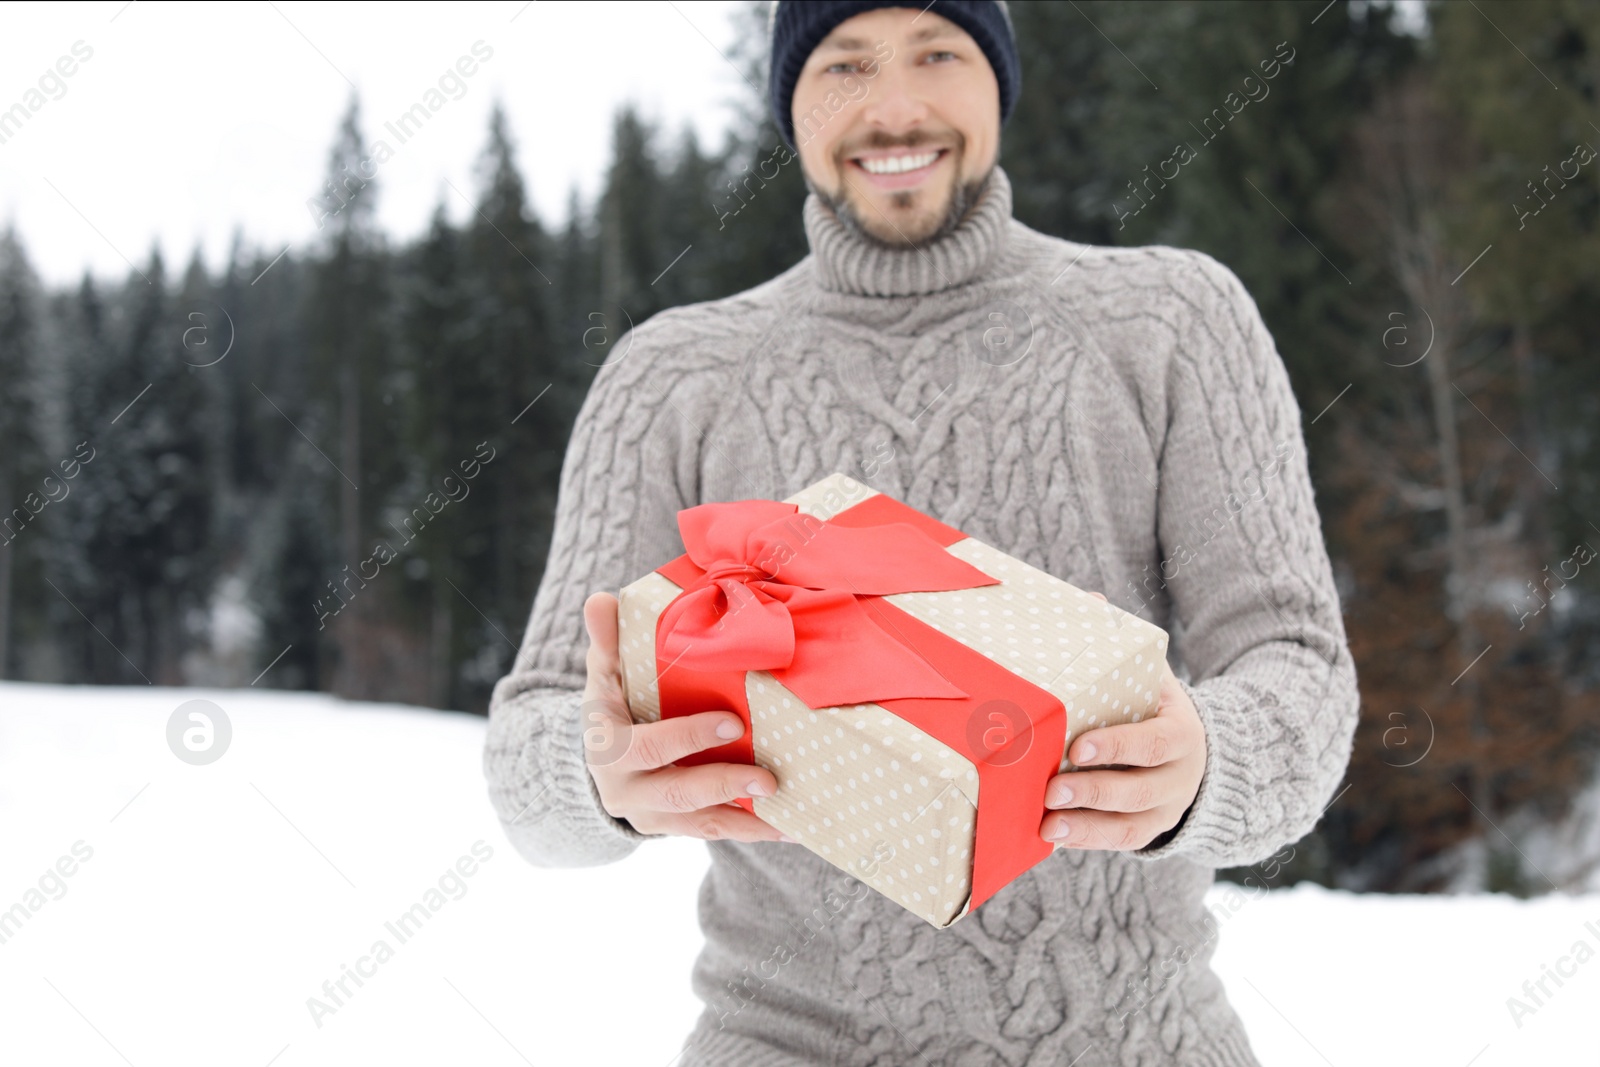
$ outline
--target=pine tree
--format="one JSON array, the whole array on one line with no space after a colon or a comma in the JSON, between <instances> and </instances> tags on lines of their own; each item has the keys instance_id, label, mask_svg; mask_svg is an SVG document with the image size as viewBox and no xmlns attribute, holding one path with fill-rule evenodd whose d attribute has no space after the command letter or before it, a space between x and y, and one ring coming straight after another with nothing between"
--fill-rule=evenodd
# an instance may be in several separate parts
<instances>
[{"instance_id":1,"label":"pine tree","mask_svg":"<svg viewBox=\"0 0 1600 1067\"><path fill-rule=\"evenodd\" d=\"M370 556L368 540L379 530L382 512L402 480L404 463L399 446L404 421L396 402L401 385L390 328L389 255L375 223L376 171L389 149L381 140L369 151L359 131L359 105L352 99L330 155L328 175L321 195L307 202L321 232L321 251L312 268L305 320L309 336L312 392L302 431L329 457L318 479L339 507L334 557L339 565L326 576L324 608L337 602L336 621L327 624L338 651L333 688L350 697L404 699L425 687L414 644L384 608L400 592L381 579L369 587L357 572ZM315 602L305 607L321 622L322 613Z\"/></svg>"},{"instance_id":2,"label":"pine tree","mask_svg":"<svg viewBox=\"0 0 1600 1067\"><path fill-rule=\"evenodd\" d=\"M23 536L31 520L71 487L60 482L60 472L41 465L36 398L39 350L39 285L13 226L0 235L0 678L12 677L17 618L14 612L16 577L37 558L38 530L24 541Z\"/></svg>"},{"instance_id":3,"label":"pine tree","mask_svg":"<svg viewBox=\"0 0 1600 1067\"><path fill-rule=\"evenodd\" d=\"M809 250L801 216L807 192L798 154L785 145L771 116L763 87L768 83L767 4L757 2L740 6L733 17L736 35L729 54L748 91L736 97L736 119L716 157L720 170L711 180L706 203L693 211L705 238L707 255L699 262L712 279L711 290L717 297L741 291L755 280L773 277L803 259Z\"/></svg>"},{"instance_id":4,"label":"pine tree","mask_svg":"<svg viewBox=\"0 0 1600 1067\"><path fill-rule=\"evenodd\" d=\"M115 486L114 479L101 476L106 464L93 465L104 456L107 438L104 430L133 393L111 407L121 383L109 382L116 367L115 345L110 335L112 313L91 276L86 271L74 295L53 305L66 373L63 377L64 441L70 443L74 467L73 507L46 514L50 538L46 579L52 588L47 610L57 641L56 653L66 678L79 682L122 681L121 673L110 668L97 669L97 661L107 652L88 618L104 616L111 605L91 554L91 543Z\"/></svg>"},{"instance_id":5,"label":"pine tree","mask_svg":"<svg viewBox=\"0 0 1600 1067\"><path fill-rule=\"evenodd\" d=\"M592 220L584 211L576 188L569 192L566 224L553 249L557 269L552 276L552 339L555 346L556 382L549 397L555 411L562 413L569 428L600 364L604 363L609 333L605 312L601 310L598 243Z\"/></svg>"},{"instance_id":6,"label":"pine tree","mask_svg":"<svg viewBox=\"0 0 1600 1067\"><path fill-rule=\"evenodd\" d=\"M51 531L63 547L63 594L74 610L61 615L80 635L87 658L87 676L95 681L180 683L182 652L199 637L187 628L190 614L204 609L211 587L211 497L205 445L203 394L180 341L187 324L175 307L159 252L152 252L147 267L128 280L118 299L118 326L109 331L92 286L84 284L79 307L83 317L74 375L85 383L72 409L71 440L84 442L88 452L72 508L63 509Z\"/></svg>"},{"instance_id":7,"label":"pine tree","mask_svg":"<svg viewBox=\"0 0 1600 1067\"><path fill-rule=\"evenodd\" d=\"M1463 266L1482 251L1484 256L1460 282L1482 302L1486 316L1504 332L1515 404L1506 414L1525 450L1551 481L1535 474L1520 485L1518 505L1542 540L1541 550L1563 556L1581 539L1600 548L1600 532L1591 524L1600 504L1600 441L1591 430L1600 416L1600 364L1592 357L1600 338L1590 310L1600 296L1600 129L1596 129L1593 102L1600 91L1600 72L1593 58L1600 47L1600 9L1573 0L1543 0L1515 5L1484 3L1482 14L1441 6L1436 10L1439 93L1482 147L1480 166L1458 176L1455 193L1462 209L1452 217L1453 252ZM1591 594L1579 600L1565 640L1573 657L1594 661L1587 653L1600 639L1600 598ZM1515 29L1523 53L1507 48L1491 21Z\"/></svg>"},{"instance_id":8,"label":"pine tree","mask_svg":"<svg viewBox=\"0 0 1600 1067\"><path fill-rule=\"evenodd\" d=\"M752 279L773 277L802 260L809 250L801 216L807 192L798 154L788 148L769 119L751 128L734 132L720 156L719 167L695 216L705 237L712 289L719 296L748 288Z\"/></svg>"},{"instance_id":9,"label":"pine tree","mask_svg":"<svg viewBox=\"0 0 1600 1067\"><path fill-rule=\"evenodd\" d=\"M258 684L263 687L325 690L332 687L335 649L327 627L343 603L328 582L338 569L333 552L336 513L316 494L304 492L303 487L319 484L321 459L297 449L290 453L282 467L284 482L281 491L266 499L258 511L263 537L251 539L256 551L251 586L263 628L262 667L273 666Z\"/></svg>"},{"instance_id":10,"label":"pine tree","mask_svg":"<svg viewBox=\"0 0 1600 1067\"><path fill-rule=\"evenodd\" d=\"M381 534L406 558L403 583L410 637L431 651L417 658L427 668L417 699L455 707L480 706L514 654L503 634L518 629L542 565L564 435L558 441L550 426L559 415L546 392L556 375L549 338L552 258L549 243L531 210L503 111L496 105L479 165L479 195L464 230L454 228L441 205L425 238L406 253L398 305L404 340L397 350L405 429L398 450L405 467Z\"/></svg>"},{"instance_id":11,"label":"pine tree","mask_svg":"<svg viewBox=\"0 0 1600 1067\"><path fill-rule=\"evenodd\" d=\"M495 513L485 502L477 477L468 477L484 427L497 422L502 396L489 364L474 347L468 333L472 301L462 273L462 240L440 203L425 238L407 258L402 297L406 365L414 383L410 389L408 453L415 466L407 480L407 499L422 500L427 492L440 493L448 503L417 535L416 556L423 561L430 649L430 697L436 707L460 707L464 701L459 675L460 663L473 654L463 636L471 631L472 607L460 601L465 588L482 595L481 575L491 572ZM402 514L390 529L405 530L410 514Z\"/></svg>"},{"instance_id":12,"label":"pine tree","mask_svg":"<svg viewBox=\"0 0 1600 1067\"><path fill-rule=\"evenodd\" d=\"M666 304L650 283L681 249L668 249L659 209L665 185L654 147L654 131L629 104L623 107L613 120L612 156L599 206L601 302L605 309L622 308L633 325L641 324Z\"/></svg>"},{"instance_id":13,"label":"pine tree","mask_svg":"<svg viewBox=\"0 0 1600 1067\"><path fill-rule=\"evenodd\" d=\"M711 299L717 292L713 273L703 261L716 254L715 241L709 240L707 206L718 169L717 161L704 155L692 126L685 125L670 169L665 176L662 200L660 206L665 260L650 285L665 306L676 306Z\"/></svg>"},{"instance_id":14,"label":"pine tree","mask_svg":"<svg viewBox=\"0 0 1600 1067\"><path fill-rule=\"evenodd\" d=\"M315 384L324 376L313 374L307 321L309 264L281 248L246 255L242 241L235 240L217 300L232 315L236 328L234 349L215 369L222 384L226 449L224 461L231 502L225 525L231 542L243 545L250 598L262 624L257 672L273 665L255 684L259 687L330 689L335 653L329 618L318 614L340 604L326 584L338 570L335 474L301 434L302 429L324 443L313 402Z\"/></svg>"}]
</instances>

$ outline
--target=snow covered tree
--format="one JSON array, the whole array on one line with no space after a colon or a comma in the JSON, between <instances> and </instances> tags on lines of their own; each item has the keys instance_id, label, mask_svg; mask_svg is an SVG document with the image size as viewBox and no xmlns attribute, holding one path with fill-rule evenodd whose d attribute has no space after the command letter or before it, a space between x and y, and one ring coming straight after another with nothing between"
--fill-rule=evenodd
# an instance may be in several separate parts
<instances>
[{"instance_id":1,"label":"snow covered tree","mask_svg":"<svg viewBox=\"0 0 1600 1067\"><path fill-rule=\"evenodd\" d=\"M548 547L561 460L569 424L568 416L549 401L565 371L552 338L553 250L529 200L504 111L497 105L490 117L488 141L477 163L478 192L460 244L461 270L471 306L464 327L465 359L477 365L450 368L464 380L459 394L467 408L456 417L462 436L448 463L484 462L470 500L460 505L469 558L482 551L485 565L466 573L455 615L466 623L461 632L471 648L463 683L474 707L508 666L514 652L502 635L520 631L540 575ZM493 383L493 406L480 413L473 408L488 401L483 382Z\"/></svg>"},{"instance_id":2,"label":"snow covered tree","mask_svg":"<svg viewBox=\"0 0 1600 1067\"><path fill-rule=\"evenodd\" d=\"M338 565L326 578L329 596L339 596L339 588L370 554L386 504L400 483L404 465L400 447L403 419L391 318L390 255L375 222L376 171L388 148L381 140L369 149L360 132L359 105L352 99L335 140L321 194L308 201L308 208L321 231L318 252L310 266L304 323L309 343L310 394L302 430L327 456L316 478L321 492L338 501L338 536L330 555ZM395 699L414 691L417 651L389 618L384 605L400 591L381 581L345 587L348 602L327 625L337 649L333 686L336 692L350 697ZM305 610L320 620L322 615L313 601Z\"/></svg>"},{"instance_id":3,"label":"snow covered tree","mask_svg":"<svg viewBox=\"0 0 1600 1067\"><path fill-rule=\"evenodd\" d=\"M207 467L204 394L182 347L182 333L188 326L167 290L164 263L153 251L145 268L130 277L118 297L115 320L107 321L94 288L85 281L77 307L82 317L70 377L82 383L70 407L69 440L83 443L87 453L70 507L53 516L52 540L58 542L63 594L71 598L73 610L56 612L78 634L84 674L94 681L180 684L182 651L198 636L189 629L192 615L205 606L211 583L211 488Z\"/></svg>"},{"instance_id":4,"label":"snow covered tree","mask_svg":"<svg viewBox=\"0 0 1600 1067\"><path fill-rule=\"evenodd\" d=\"M410 375L407 446L410 467L405 497L420 500L431 491L448 501L424 529L416 531L417 543L408 551L427 565L418 578L425 589L423 617L430 648L429 695L435 707L458 707L465 703L459 676L461 663L474 655L468 639L475 631L476 613L461 597L484 594L482 576L492 573L495 513L477 478L468 478L458 463L472 462L486 427L498 424L503 397L488 361L481 358L469 335L471 300L462 272L462 239L440 203L426 236L408 256L400 291L405 363Z\"/></svg>"},{"instance_id":5,"label":"snow covered tree","mask_svg":"<svg viewBox=\"0 0 1600 1067\"><path fill-rule=\"evenodd\" d=\"M0 235L0 678L12 677L16 629L15 591L18 574L38 558L39 532L24 538L26 527L67 487L60 481L59 472L43 466L39 449L37 395L40 330L39 285L13 226ZM51 484L35 481L54 474Z\"/></svg>"}]
</instances>

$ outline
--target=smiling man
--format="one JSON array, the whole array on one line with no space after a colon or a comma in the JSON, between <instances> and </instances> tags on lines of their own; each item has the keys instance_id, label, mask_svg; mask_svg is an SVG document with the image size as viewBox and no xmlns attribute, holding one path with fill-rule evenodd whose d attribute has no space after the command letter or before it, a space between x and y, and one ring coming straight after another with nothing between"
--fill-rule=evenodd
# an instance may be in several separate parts
<instances>
[{"instance_id":1,"label":"smiling man","mask_svg":"<svg viewBox=\"0 0 1600 1067\"><path fill-rule=\"evenodd\" d=\"M1003 3L938 1L916 4L778 2L771 17L770 105L811 190L802 212L811 254L782 275L736 296L663 312L620 339L582 406L565 459L551 555L515 665L494 691L484 762L491 797L509 838L530 863L561 867L612 862L663 834L707 839L712 859L698 908L706 943L691 977L705 1008L678 1067L866 1064L1256 1064L1248 1040L1209 963L1218 928L1203 899L1217 868L1263 862L1313 827L1346 768L1358 707L1355 677L1307 469L1299 411L1272 339L1239 279L1210 256L1175 248L1096 248L1044 236L1013 219L999 136L1021 89L1010 17ZM675 762L743 735L741 718L725 708L634 726L620 681L616 589L682 553L676 513L701 502L784 498L834 471L844 472L1034 566L1109 597L1174 634L1156 716L1083 733L1071 743L1073 770L1050 781L1037 829L1057 850L951 928L936 930L729 802L775 792L774 774L757 765Z\"/></svg>"}]
</instances>

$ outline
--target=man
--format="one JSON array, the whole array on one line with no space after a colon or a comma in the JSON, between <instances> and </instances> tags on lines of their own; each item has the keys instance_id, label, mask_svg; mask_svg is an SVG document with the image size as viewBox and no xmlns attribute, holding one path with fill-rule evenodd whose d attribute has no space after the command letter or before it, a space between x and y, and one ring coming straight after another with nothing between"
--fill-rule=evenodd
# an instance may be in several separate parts
<instances>
[{"instance_id":1,"label":"man","mask_svg":"<svg viewBox=\"0 0 1600 1067\"><path fill-rule=\"evenodd\" d=\"M998 160L1001 127L1021 88L1009 15L999 3L782 3L772 14L771 104L811 189L803 211L811 255L780 276L735 297L665 311L620 340L582 407L566 456L551 555L516 665L494 692L485 761L492 799L509 837L530 862L555 867L617 861L653 834L707 838L713 861L699 899L706 944L691 978L706 1007L678 1065L1256 1063L1209 962L1217 925L1202 903L1216 867L1259 863L1312 828L1345 769L1357 713L1355 677L1308 475L1298 410L1274 344L1238 278L1207 255L1169 248L1099 249L1043 236L1011 218L1011 189ZM1184 680L1169 671L1155 718L1083 733L1069 755L1082 768L1051 781L1038 832L1061 847L952 928L937 931L728 801L773 793L775 776L751 765L672 766L677 759L738 737L744 726L726 708L633 727L619 682L615 590L681 553L675 513L701 502L784 497L834 471L844 472L984 541L1169 628Z\"/></svg>"}]
</instances>

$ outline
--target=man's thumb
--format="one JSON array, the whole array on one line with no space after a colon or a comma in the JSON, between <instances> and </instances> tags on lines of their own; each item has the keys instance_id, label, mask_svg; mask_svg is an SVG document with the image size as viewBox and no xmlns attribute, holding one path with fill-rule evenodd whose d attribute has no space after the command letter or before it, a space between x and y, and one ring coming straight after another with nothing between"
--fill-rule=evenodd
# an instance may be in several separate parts
<instances>
[{"instance_id":1,"label":"man's thumb","mask_svg":"<svg viewBox=\"0 0 1600 1067\"><path fill-rule=\"evenodd\" d=\"M616 597L606 592L595 592L585 601L583 611L585 626L590 642L606 653L615 654L618 644L618 602Z\"/></svg>"}]
</instances>

